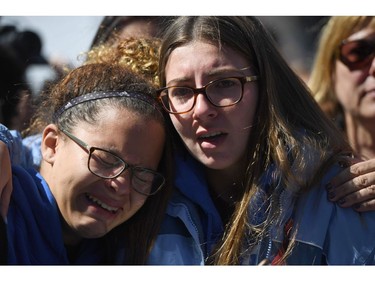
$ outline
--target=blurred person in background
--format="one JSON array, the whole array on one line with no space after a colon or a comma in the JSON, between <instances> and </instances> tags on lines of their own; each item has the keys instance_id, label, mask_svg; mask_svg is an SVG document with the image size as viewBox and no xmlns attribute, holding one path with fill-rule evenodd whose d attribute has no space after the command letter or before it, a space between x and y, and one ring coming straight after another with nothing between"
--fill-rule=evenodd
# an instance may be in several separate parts
<instances>
[{"instance_id":1,"label":"blurred person in background","mask_svg":"<svg viewBox=\"0 0 375 281\"><path fill-rule=\"evenodd\" d=\"M273 36L280 50L294 71L306 82L308 81L316 48L316 40L322 27L329 18L325 16L259 16L258 18L262 21Z\"/></svg>"},{"instance_id":2,"label":"blurred person in background","mask_svg":"<svg viewBox=\"0 0 375 281\"><path fill-rule=\"evenodd\" d=\"M310 79L309 85L316 100L324 111L337 125L342 131L354 150L358 158L367 159L367 161L356 163L360 159L352 158L352 165L331 182L328 196L330 200L335 201L342 207L354 207L357 211L375 210L375 95L375 17L369 16L335 16L330 18L322 31Z\"/></svg>"},{"instance_id":3,"label":"blurred person in background","mask_svg":"<svg viewBox=\"0 0 375 281\"><path fill-rule=\"evenodd\" d=\"M0 119L2 123L12 130L17 130L21 131L27 127L30 118L32 114L31 97L31 91L28 84L26 83L25 74L25 68L14 49L10 46L0 44Z\"/></svg>"},{"instance_id":4,"label":"blurred person in background","mask_svg":"<svg viewBox=\"0 0 375 281\"><path fill-rule=\"evenodd\" d=\"M2 99L3 115L5 115L4 123L8 128L22 132L28 127L29 121L34 111L33 107L38 105L37 99L41 88L46 81L38 73L42 69L47 69L50 73L49 77L55 77L56 73L55 70L44 57L42 54L42 41L38 33L31 30L19 30L15 25L5 24L0 26L0 45L2 49L1 59L2 87L1 91Z\"/></svg>"},{"instance_id":5,"label":"blurred person in background","mask_svg":"<svg viewBox=\"0 0 375 281\"><path fill-rule=\"evenodd\" d=\"M167 16L105 16L100 24L96 34L95 35L91 45L91 48L99 45L105 43L115 43L122 39L129 38L160 38L161 34L168 24L175 17Z\"/></svg>"}]
</instances>

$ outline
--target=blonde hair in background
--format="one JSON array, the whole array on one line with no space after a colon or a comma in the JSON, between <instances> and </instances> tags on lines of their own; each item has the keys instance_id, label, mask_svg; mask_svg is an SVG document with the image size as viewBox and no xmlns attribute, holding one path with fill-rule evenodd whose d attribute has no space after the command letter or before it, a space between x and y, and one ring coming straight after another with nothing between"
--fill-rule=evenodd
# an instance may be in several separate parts
<instances>
[{"instance_id":1,"label":"blonde hair in background","mask_svg":"<svg viewBox=\"0 0 375 281\"><path fill-rule=\"evenodd\" d=\"M334 83L335 63L339 55L339 47L342 41L347 38L352 34L368 26L369 27L375 28L375 17L361 16L336 16L331 18L329 20L322 30L319 43L317 50L308 84L316 101L317 101L323 110L330 118L334 118L342 111L341 107L338 103L334 89Z\"/></svg>"}]
</instances>

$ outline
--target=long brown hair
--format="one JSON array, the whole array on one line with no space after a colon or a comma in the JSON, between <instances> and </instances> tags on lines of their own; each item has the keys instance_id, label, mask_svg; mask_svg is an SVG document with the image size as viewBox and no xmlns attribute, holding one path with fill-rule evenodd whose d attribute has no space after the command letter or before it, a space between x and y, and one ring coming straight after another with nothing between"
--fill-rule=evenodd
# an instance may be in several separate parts
<instances>
[{"instance_id":1,"label":"long brown hair","mask_svg":"<svg viewBox=\"0 0 375 281\"><path fill-rule=\"evenodd\" d=\"M256 225L250 223L247 217L256 215L249 212L249 205L255 193L259 188L261 178L265 171L272 165L277 166L277 176L283 187L298 195L311 187L313 183L319 180L325 167L334 160L333 156L338 152L349 150L348 146L335 126L326 117L312 97L302 80L294 73L279 53L270 36L259 20L252 17L181 17L174 22L166 32L160 51L159 74L162 88L166 84L164 71L170 55L174 49L194 41L201 41L216 45L219 49L223 46L233 49L248 60L248 64L255 68L260 78L258 82L259 96L255 120L248 142L248 165L244 175L244 189L242 198L236 203L236 208L229 222L226 226L224 235L212 257L214 264L239 264L246 238L250 235L252 241L257 241L264 236L267 227L279 221L280 217L280 211L277 204L279 194L273 189L269 198L272 198L268 216L264 224Z\"/></svg>"}]
</instances>

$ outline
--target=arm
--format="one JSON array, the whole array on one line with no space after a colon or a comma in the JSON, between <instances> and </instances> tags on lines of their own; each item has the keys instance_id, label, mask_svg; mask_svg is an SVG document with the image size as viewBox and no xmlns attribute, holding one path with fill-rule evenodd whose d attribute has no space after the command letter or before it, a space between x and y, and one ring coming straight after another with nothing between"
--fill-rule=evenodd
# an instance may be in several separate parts
<instances>
[{"instance_id":1,"label":"arm","mask_svg":"<svg viewBox=\"0 0 375 281\"><path fill-rule=\"evenodd\" d=\"M22 139L19 133L15 131L11 131L6 127L0 123L0 214L6 223L6 217L13 187L12 184L12 178L11 165L21 165L27 168L31 166L27 160L27 153L26 149L22 144Z\"/></svg>"},{"instance_id":2,"label":"arm","mask_svg":"<svg viewBox=\"0 0 375 281\"><path fill-rule=\"evenodd\" d=\"M6 216L9 204L12 191L12 180L11 165L9 153L6 145L2 142L0 142L0 172L1 170L0 179L0 214L5 221L6 221Z\"/></svg>"},{"instance_id":3,"label":"arm","mask_svg":"<svg viewBox=\"0 0 375 281\"><path fill-rule=\"evenodd\" d=\"M8 150L12 165L19 165L25 168L29 168L33 167L33 157L31 149L26 146L28 145L23 144L23 140L19 132L14 130L10 130L2 124L0 124L0 141L6 144Z\"/></svg>"},{"instance_id":4,"label":"arm","mask_svg":"<svg viewBox=\"0 0 375 281\"><path fill-rule=\"evenodd\" d=\"M371 159L366 161L362 161L357 159L351 159L351 165L331 180L330 184L327 185L328 199L333 202L337 202L339 206L345 208L352 207L359 212L374 211L375 209L375 159Z\"/></svg>"}]
</instances>

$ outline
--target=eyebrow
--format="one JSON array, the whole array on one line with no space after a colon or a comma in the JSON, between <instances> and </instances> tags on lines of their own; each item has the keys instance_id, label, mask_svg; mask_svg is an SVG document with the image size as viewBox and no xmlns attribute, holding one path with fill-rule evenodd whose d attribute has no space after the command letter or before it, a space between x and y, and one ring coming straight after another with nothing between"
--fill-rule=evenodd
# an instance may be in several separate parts
<instances>
[{"instance_id":1,"label":"eyebrow","mask_svg":"<svg viewBox=\"0 0 375 281\"><path fill-rule=\"evenodd\" d=\"M120 155L122 154L112 145L108 147L103 146L91 145L77 137L69 132L65 130L61 130L64 134L68 136L72 141L76 142L76 143L87 151L88 151L88 153L91 148L95 148L107 151L111 153L125 161Z\"/></svg>"},{"instance_id":2,"label":"eyebrow","mask_svg":"<svg viewBox=\"0 0 375 281\"><path fill-rule=\"evenodd\" d=\"M98 148L104 150L113 154L119 158L127 164L133 167L139 167L144 169L148 169L154 171L156 170L146 167L144 164L140 163L135 163L132 161L127 160L129 159L125 159L126 157L128 155L125 155L125 157L123 157L118 149L113 146L112 145L108 147L104 146L94 146L96 145L90 147Z\"/></svg>"},{"instance_id":3,"label":"eyebrow","mask_svg":"<svg viewBox=\"0 0 375 281\"><path fill-rule=\"evenodd\" d=\"M247 67L239 68L231 68L233 67L227 68L218 68L214 69L206 74L208 75L206 76L214 76L227 73L235 73L244 74L244 71L247 70L251 69L251 66L245 66Z\"/></svg>"},{"instance_id":4,"label":"eyebrow","mask_svg":"<svg viewBox=\"0 0 375 281\"><path fill-rule=\"evenodd\" d=\"M131 166L136 167L138 167L151 170L153 171L157 171L154 169L150 168L143 163L139 163L140 159L139 158L136 162L126 159L125 159L128 154L125 155L125 157L122 156L120 151L112 145L110 147L100 146L101 147L96 146L92 146L94 147L102 149L107 151L110 152L118 157Z\"/></svg>"},{"instance_id":5,"label":"eyebrow","mask_svg":"<svg viewBox=\"0 0 375 281\"><path fill-rule=\"evenodd\" d=\"M223 68L215 68L211 70L208 72L204 73L205 77L209 77L210 79L214 79L218 76L228 73L233 73L233 75L237 75L234 73L238 73L238 75L245 75L244 71L249 70L253 67L250 66L245 66L247 67L239 68L232 68L234 67L227 68L229 67ZM180 77L169 81L166 85L167 87L171 84L178 83L189 82L193 80L195 80L189 77Z\"/></svg>"}]
</instances>

